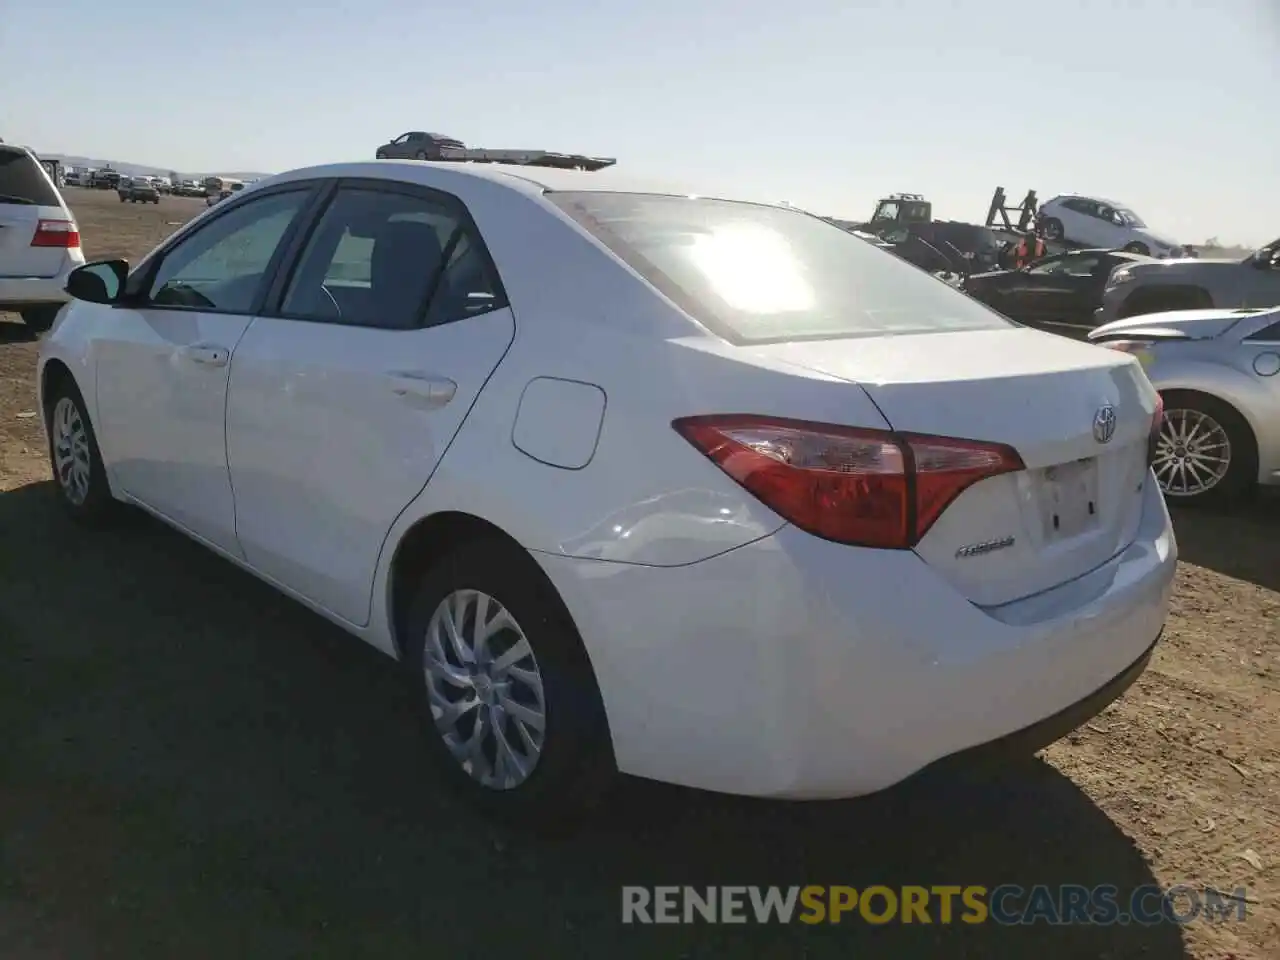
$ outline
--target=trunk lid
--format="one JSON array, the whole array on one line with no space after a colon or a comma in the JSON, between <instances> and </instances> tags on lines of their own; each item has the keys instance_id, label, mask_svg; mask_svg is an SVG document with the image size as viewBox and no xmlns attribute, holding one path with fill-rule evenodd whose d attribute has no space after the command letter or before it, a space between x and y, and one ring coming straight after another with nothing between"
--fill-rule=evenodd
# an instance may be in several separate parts
<instances>
[{"instance_id":1,"label":"trunk lid","mask_svg":"<svg viewBox=\"0 0 1280 960\"><path fill-rule=\"evenodd\" d=\"M1009 444L1022 456L1026 470L980 481L959 495L916 547L917 554L976 605L997 605L1026 597L1075 578L1099 566L1133 541L1138 527L1147 472L1147 445L1157 395L1137 363L1127 355L1024 328L786 343L750 348L754 354L860 384L895 430ZM1108 406L1114 419L1105 443L1095 436L1095 419Z\"/></svg>"}]
</instances>

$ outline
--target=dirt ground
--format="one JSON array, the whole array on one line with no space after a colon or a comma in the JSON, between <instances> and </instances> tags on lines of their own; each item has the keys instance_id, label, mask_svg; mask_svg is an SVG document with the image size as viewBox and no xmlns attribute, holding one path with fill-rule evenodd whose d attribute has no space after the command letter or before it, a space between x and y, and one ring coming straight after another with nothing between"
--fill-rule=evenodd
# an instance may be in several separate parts
<instances>
[{"instance_id":1,"label":"dirt ground","mask_svg":"<svg viewBox=\"0 0 1280 960\"><path fill-rule=\"evenodd\" d=\"M55 510L31 386L36 348L20 325L0 321L0 950L2 958L215 958L499 956L541 948L548 956L763 957L1278 957L1280 953L1280 507L1272 498L1229 515L1182 512L1175 517L1183 560L1171 619L1151 669L1116 706L1040 758L993 773L926 779L862 801L797 805L743 801L630 781L600 820L572 839L537 839L488 827L451 801L426 773L395 666L248 576L153 522L93 536L71 529ZM1245 921L1108 927L890 926L620 926L621 884L1115 884L1122 892L1150 883L1249 889ZM158 207L119 205L112 194L68 189L90 255L138 257L199 209L199 202L165 198Z\"/></svg>"}]
</instances>

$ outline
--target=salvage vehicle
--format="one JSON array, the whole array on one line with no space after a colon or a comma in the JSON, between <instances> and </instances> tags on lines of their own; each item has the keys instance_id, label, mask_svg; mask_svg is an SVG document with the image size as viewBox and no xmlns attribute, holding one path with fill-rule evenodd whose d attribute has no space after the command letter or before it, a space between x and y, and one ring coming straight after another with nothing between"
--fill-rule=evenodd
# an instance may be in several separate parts
<instances>
[{"instance_id":1,"label":"salvage vehicle","mask_svg":"<svg viewBox=\"0 0 1280 960\"><path fill-rule=\"evenodd\" d=\"M403 134L375 149L375 159L412 159L434 161L456 161L511 164L586 170L599 170L616 164L613 158L591 157L579 154L564 154L544 150L469 148L461 140L436 133L414 131Z\"/></svg>"},{"instance_id":2,"label":"salvage vehicle","mask_svg":"<svg viewBox=\"0 0 1280 960\"><path fill-rule=\"evenodd\" d=\"M1019 230L1009 218L1002 188L997 188L985 224L933 219L933 204L919 193L896 193L880 199L877 203L871 219L865 222L840 224L859 233L874 235L892 246L896 254L921 268L934 272L945 271L962 275L993 270L999 267L1002 248ZM1034 211L1034 192L1028 198ZM1030 214L1022 218L1030 223ZM1029 228L1023 223L1022 232Z\"/></svg>"},{"instance_id":3,"label":"salvage vehicle","mask_svg":"<svg viewBox=\"0 0 1280 960\"><path fill-rule=\"evenodd\" d=\"M448 784L494 815L536 821L572 819L621 773L727 793L802 800L851 796L884 789L941 760L988 746L1028 757L1112 703L1145 669L1165 624L1178 554L1170 517L1148 465L1160 398L1133 357L1020 326L858 237L797 209L736 199L732 187L673 181L660 190L624 175L509 165L372 160L294 170L253 184L177 230L135 266L113 259L81 267L66 284L75 300L41 344L36 381L59 507L82 526L105 522L122 502L141 507L401 662L415 699L425 753Z\"/></svg>"},{"instance_id":4,"label":"salvage vehicle","mask_svg":"<svg viewBox=\"0 0 1280 960\"><path fill-rule=\"evenodd\" d=\"M1117 251L1084 249L1047 256L1023 268L969 275L962 286L965 292L1014 320L1021 322L1052 321L1092 327L1094 314L1100 303L1108 279L1114 268L1147 260L1139 255Z\"/></svg>"},{"instance_id":5,"label":"salvage vehicle","mask_svg":"<svg viewBox=\"0 0 1280 960\"><path fill-rule=\"evenodd\" d=\"M1100 325L1114 320L1166 311L1280 306L1280 242L1279 238L1244 259L1191 258L1134 263L1117 268L1108 279L1101 304L1095 314L1095 323Z\"/></svg>"},{"instance_id":6,"label":"salvage vehicle","mask_svg":"<svg viewBox=\"0 0 1280 960\"><path fill-rule=\"evenodd\" d=\"M1046 240L1067 241L1073 244L1097 248L1117 249L1158 258L1183 256L1183 246L1152 233L1140 217L1129 208L1110 200L1076 195L1060 195L1042 203L1039 208L1037 222L1039 230Z\"/></svg>"},{"instance_id":7,"label":"salvage vehicle","mask_svg":"<svg viewBox=\"0 0 1280 960\"><path fill-rule=\"evenodd\" d=\"M1273 307L1187 311L1145 315L1112 322L1089 333L1089 341L1136 356L1163 399L1164 418L1153 459L1154 474L1169 501L1187 504L1226 502L1246 497L1258 486L1280 486L1280 309Z\"/></svg>"}]
</instances>

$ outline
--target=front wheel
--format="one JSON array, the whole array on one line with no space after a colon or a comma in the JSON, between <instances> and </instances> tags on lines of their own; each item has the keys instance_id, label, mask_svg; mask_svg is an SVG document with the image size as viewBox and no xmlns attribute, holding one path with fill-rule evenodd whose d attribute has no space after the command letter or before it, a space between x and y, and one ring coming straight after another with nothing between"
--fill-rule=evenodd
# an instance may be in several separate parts
<instances>
[{"instance_id":1,"label":"front wheel","mask_svg":"<svg viewBox=\"0 0 1280 960\"><path fill-rule=\"evenodd\" d=\"M87 526L96 526L110 519L118 507L111 495L100 451L81 394L69 377L52 387L46 401L46 420L50 462L60 502L72 519Z\"/></svg>"},{"instance_id":2,"label":"front wheel","mask_svg":"<svg viewBox=\"0 0 1280 960\"><path fill-rule=\"evenodd\" d=\"M574 625L554 589L535 562L518 547L498 539L480 539L459 546L427 571L413 596L405 623L403 658L427 737L429 754L450 786L471 802L499 818L543 826L562 825L581 815L604 793L614 769L606 718L594 674Z\"/></svg>"},{"instance_id":3,"label":"front wheel","mask_svg":"<svg viewBox=\"0 0 1280 960\"><path fill-rule=\"evenodd\" d=\"M1256 449L1252 432L1246 420L1229 404L1208 395L1181 391L1163 393L1164 416L1153 463L1153 470L1162 491L1170 503L1186 505L1225 504L1243 497L1252 489L1256 478Z\"/></svg>"},{"instance_id":4,"label":"front wheel","mask_svg":"<svg viewBox=\"0 0 1280 960\"><path fill-rule=\"evenodd\" d=\"M1144 256L1150 256L1150 251L1146 244L1135 241L1128 244L1124 247L1124 251Z\"/></svg>"},{"instance_id":5,"label":"front wheel","mask_svg":"<svg viewBox=\"0 0 1280 960\"><path fill-rule=\"evenodd\" d=\"M1043 235L1047 240L1059 241L1063 239L1064 233L1063 226L1060 220L1053 218L1046 218L1041 224Z\"/></svg>"}]
</instances>

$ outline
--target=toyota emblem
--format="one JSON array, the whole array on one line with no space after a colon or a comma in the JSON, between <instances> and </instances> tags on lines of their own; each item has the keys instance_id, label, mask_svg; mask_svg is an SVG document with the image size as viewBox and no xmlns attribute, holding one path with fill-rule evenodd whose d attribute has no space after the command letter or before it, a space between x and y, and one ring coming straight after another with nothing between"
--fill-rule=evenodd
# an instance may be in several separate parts
<instances>
[{"instance_id":1,"label":"toyota emblem","mask_svg":"<svg viewBox=\"0 0 1280 960\"><path fill-rule=\"evenodd\" d=\"M1108 404L1099 408L1094 415L1092 427L1093 436L1098 443L1103 444L1108 443L1112 438L1115 432L1117 421L1115 408Z\"/></svg>"}]
</instances>

